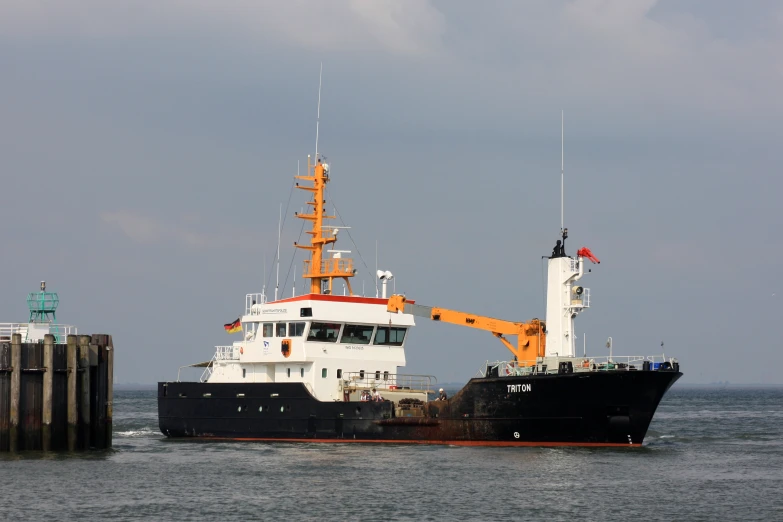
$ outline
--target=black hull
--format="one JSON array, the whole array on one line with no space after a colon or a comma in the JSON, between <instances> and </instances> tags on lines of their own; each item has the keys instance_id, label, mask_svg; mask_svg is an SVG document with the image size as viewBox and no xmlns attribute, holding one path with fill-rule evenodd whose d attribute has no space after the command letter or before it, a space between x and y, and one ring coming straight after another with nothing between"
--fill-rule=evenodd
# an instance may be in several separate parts
<instances>
[{"instance_id":1,"label":"black hull","mask_svg":"<svg viewBox=\"0 0 783 522\"><path fill-rule=\"evenodd\" d=\"M426 402L422 416L396 416L393 402L320 402L300 383L219 383L171 382L158 384L159 427L163 434L172 438L329 442L420 443L503 446L640 446L660 401L682 373L673 371L609 371L523 377L473 378L450 400Z\"/></svg>"}]
</instances>

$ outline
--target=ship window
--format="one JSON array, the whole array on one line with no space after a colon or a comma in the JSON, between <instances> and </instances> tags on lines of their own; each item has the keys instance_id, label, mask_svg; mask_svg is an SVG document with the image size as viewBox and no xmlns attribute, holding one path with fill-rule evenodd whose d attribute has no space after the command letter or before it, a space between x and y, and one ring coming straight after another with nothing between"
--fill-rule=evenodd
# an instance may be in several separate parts
<instances>
[{"instance_id":1,"label":"ship window","mask_svg":"<svg viewBox=\"0 0 783 522\"><path fill-rule=\"evenodd\" d=\"M341 326L339 323L325 323L313 322L310 327L310 330L307 339L308 341L329 342L336 342Z\"/></svg>"},{"instance_id":2,"label":"ship window","mask_svg":"<svg viewBox=\"0 0 783 522\"><path fill-rule=\"evenodd\" d=\"M261 412L263 412L263 404L261 407L260 405L258 411Z\"/></svg>"},{"instance_id":3,"label":"ship window","mask_svg":"<svg viewBox=\"0 0 783 522\"><path fill-rule=\"evenodd\" d=\"M343 333L340 341L341 343L362 344L369 344L372 337L374 326L370 325L354 325L346 324L343 330Z\"/></svg>"},{"instance_id":4,"label":"ship window","mask_svg":"<svg viewBox=\"0 0 783 522\"><path fill-rule=\"evenodd\" d=\"M287 375L290 379L291 373L291 371L289 367L287 370Z\"/></svg>"},{"instance_id":5,"label":"ship window","mask_svg":"<svg viewBox=\"0 0 783 522\"><path fill-rule=\"evenodd\" d=\"M364 370L360 370L359 374L360 378L360 379L364 379L365 373L365 371Z\"/></svg>"},{"instance_id":6,"label":"ship window","mask_svg":"<svg viewBox=\"0 0 783 522\"><path fill-rule=\"evenodd\" d=\"M281 406L280 409L281 412L284 412L284 406Z\"/></svg>"},{"instance_id":7,"label":"ship window","mask_svg":"<svg viewBox=\"0 0 783 522\"><path fill-rule=\"evenodd\" d=\"M400 346L403 344L406 328L388 327L379 326L376 333L374 343L376 345L385 345Z\"/></svg>"},{"instance_id":8,"label":"ship window","mask_svg":"<svg viewBox=\"0 0 783 522\"><path fill-rule=\"evenodd\" d=\"M303 379L304 375L304 368L300 368L300 375Z\"/></svg>"},{"instance_id":9,"label":"ship window","mask_svg":"<svg viewBox=\"0 0 783 522\"><path fill-rule=\"evenodd\" d=\"M262 333L263 337L272 337L273 335L273 324L271 323L263 323L262 329Z\"/></svg>"},{"instance_id":10,"label":"ship window","mask_svg":"<svg viewBox=\"0 0 783 522\"><path fill-rule=\"evenodd\" d=\"M375 374L375 378L376 380L380 380L380 371L376 371Z\"/></svg>"},{"instance_id":11,"label":"ship window","mask_svg":"<svg viewBox=\"0 0 783 522\"><path fill-rule=\"evenodd\" d=\"M237 411L240 412L242 411L242 406L238 406Z\"/></svg>"},{"instance_id":12,"label":"ship window","mask_svg":"<svg viewBox=\"0 0 783 522\"><path fill-rule=\"evenodd\" d=\"M285 337L286 335L286 323L277 323L276 326L276 336L279 337Z\"/></svg>"},{"instance_id":13,"label":"ship window","mask_svg":"<svg viewBox=\"0 0 783 522\"><path fill-rule=\"evenodd\" d=\"M337 377L338 379L342 378L342 369L338 369L337 372Z\"/></svg>"},{"instance_id":14,"label":"ship window","mask_svg":"<svg viewBox=\"0 0 783 522\"><path fill-rule=\"evenodd\" d=\"M300 317L312 317L312 309L311 307L307 307L305 308L301 308L300 311Z\"/></svg>"},{"instance_id":15,"label":"ship window","mask_svg":"<svg viewBox=\"0 0 783 522\"><path fill-rule=\"evenodd\" d=\"M246 369L243 368L242 371L242 377L245 378L246 376Z\"/></svg>"},{"instance_id":16,"label":"ship window","mask_svg":"<svg viewBox=\"0 0 783 522\"><path fill-rule=\"evenodd\" d=\"M322 378L326 378L327 376L327 368L322 368Z\"/></svg>"},{"instance_id":17,"label":"ship window","mask_svg":"<svg viewBox=\"0 0 783 522\"><path fill-rule=\"evenodd\" d=\"M293 323L288 323L288 337L299 336L303 336L306 323L304 322L297 322Z\"/></svg>"},{"instance_id":18,"label":"ship window","mask_svg":"<svg viewBox=\"0 0 783 522\"><path fill-rule=\"evenodd\" d=\"M384 381L387 381L389 377L389 373L388 371L384 371L384 373L383 377Z\"/></svg>"}]
</instances>

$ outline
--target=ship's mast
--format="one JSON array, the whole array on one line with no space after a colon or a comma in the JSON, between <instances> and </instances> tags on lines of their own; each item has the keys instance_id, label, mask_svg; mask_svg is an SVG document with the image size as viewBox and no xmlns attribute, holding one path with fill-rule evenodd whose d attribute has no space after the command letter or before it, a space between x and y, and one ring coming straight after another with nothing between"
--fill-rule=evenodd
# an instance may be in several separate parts
<instances>
[{"instance_id":1,"label":"ship's mast","mask_svg":"<svg viewBox=\"0 0 783 522\"><path fill-rule=\"evenodd\" d=\"M561 110L561 237L557 242L548 261L547 299L546 306L546 356L575 357L575 340L574 319L580 312L589 307L589 289L574 284L584 276L584 264L583 249L578 250L575 257L568 256L565 251L565 242L568 236L568 229L564 227L564 140L563 111Z\"/></svg>"},{"instance_id":2,"label":"ship's mast","mask_svg":"<svg viewBox=\"0 0 783 522\"><path fill-rule=\"evenodd\" d=\"M323 163L317 152L320 115L321 85L321 75L319 75L318 109L316 131L316 156L313 160L308 154L308 170L312 175L303 176L297 175L297 179L312 182L312 186L302 186L297 183L296 187L313 193L313 200L306 203L313 207L312 213L295 213L298 218L312 221L312 228L307 233L311 236L310 245L302 245L295 243L296 247L308 250L312 253L310 259L304 261L304 272L303 277L311 280L310 294L332 293L333 279L341 277L345 280L349 295L354 295L348 277L354 277L353 260L349 258L342 258L340 252L336 252L334 257L324 259L323 250L325 246L336 242L338 229L344 227L325 227L324 220L336 218L325 214L326 210L325 190L326 184L329 180L329 168L327 164ZM328 281L328 290L324 293L323 281Z\"/></svg>"}]
</instances>

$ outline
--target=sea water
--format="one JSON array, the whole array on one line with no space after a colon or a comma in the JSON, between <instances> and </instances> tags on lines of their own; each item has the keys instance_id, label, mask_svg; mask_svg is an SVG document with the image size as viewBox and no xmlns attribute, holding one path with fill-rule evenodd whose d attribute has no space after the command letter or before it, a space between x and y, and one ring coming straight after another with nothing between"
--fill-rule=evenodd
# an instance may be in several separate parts
<instances>
[{"instance_id":1,"label":"sea water","mask_svg":"<svg viewBox=\"0 0 783 522\"><path fill-rule=\"evenodd\" d=\"M171 441L158 431L155 391L115 391L113 448L106 451L74 454L29 452L0 455L0 520L212 520L229 521L268 520L417 520L636 520L740 520L783 521L783 388L689 388L675 384L663 399L641 448L505 448L403 445Z\"/></svg>"}]
</instances>

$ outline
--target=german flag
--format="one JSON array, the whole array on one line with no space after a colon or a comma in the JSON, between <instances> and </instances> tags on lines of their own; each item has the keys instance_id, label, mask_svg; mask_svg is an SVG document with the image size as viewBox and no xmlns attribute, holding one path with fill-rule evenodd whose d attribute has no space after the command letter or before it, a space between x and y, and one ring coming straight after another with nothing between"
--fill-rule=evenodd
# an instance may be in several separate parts
<instances>
[{"instance_id":1,"label":"german flag","mask_svg":"<svg viewBox=\"0 0 783 522\"><path fill-rule=\"evenodd\" d=\"M240 318L237 318L234 322L230 323L224 324L224 328L229 334L241 331L242 329Z\"/></svg>"}]
</instances>

